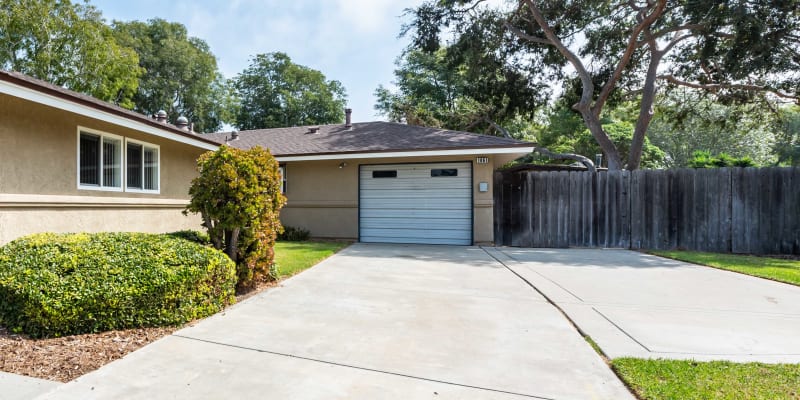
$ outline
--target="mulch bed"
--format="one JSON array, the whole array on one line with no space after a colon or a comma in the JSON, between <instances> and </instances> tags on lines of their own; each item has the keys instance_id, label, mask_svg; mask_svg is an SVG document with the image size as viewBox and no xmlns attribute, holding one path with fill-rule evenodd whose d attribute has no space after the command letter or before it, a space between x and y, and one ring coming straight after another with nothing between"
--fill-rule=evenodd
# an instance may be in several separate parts
<instances>
[{"instance_id":1,"label":"mulch bed","mask_svg":"<svg viewBox=\"0 0 800 400\"><path fill-rule=\"evenodd\" d=\"M183 327L178 326L135 329L43 339L31 339L24 335L13 334L0 326L0 371L60 382L67 382L99 368L167 335ZM264 282L248 293L237 295L237 303L268 288L276 286L278 282Z\"/></svg>"}]
</instances>

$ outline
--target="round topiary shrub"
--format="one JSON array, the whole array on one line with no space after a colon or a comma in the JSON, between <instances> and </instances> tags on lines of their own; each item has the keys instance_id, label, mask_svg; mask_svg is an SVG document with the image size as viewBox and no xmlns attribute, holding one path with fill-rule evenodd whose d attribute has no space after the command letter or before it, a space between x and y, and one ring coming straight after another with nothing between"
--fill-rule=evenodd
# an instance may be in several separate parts
<instances>
[{"instance_id":1,"label":"round topiary shrub","mask_svg":"<svg viewBox=\"0 0 800 400\"><path fill-rule=\"evenodd\" d=\"M236 266L223 252L172 236L135 233L100 233L96 234L38 234L20 238L0 248L0 323L10 330L36 337L47 337L141 327L176 325L213 314L235 301Z\"/></svg>"}]
</instances>

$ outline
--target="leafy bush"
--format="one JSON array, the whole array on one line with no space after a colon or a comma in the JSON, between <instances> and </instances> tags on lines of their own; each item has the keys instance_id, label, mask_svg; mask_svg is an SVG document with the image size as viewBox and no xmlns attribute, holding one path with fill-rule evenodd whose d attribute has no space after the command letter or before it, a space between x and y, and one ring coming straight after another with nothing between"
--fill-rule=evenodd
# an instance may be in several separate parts
<instances>
[{"instance_id":1,"label":"leafy bush","mask_svg":"<svg viewBox=\"0 0 800 400\"><path fill-rule=\"evenodd\" d=\"M305 241L309 240L311 235L309 230L287 226L284 227L284 232L277 236L277 240L282 241Z\"/></svg>"},{"instance_id":2,"label":"leafy bush","mask_svg":"<svg viewBox=\"0 0 800 400\"><path fill-rule=\"evenodd\" d=\"M286 200L280 191L282 181L277 162L268 151L256 146L246 151L222 145L217 151L204 153L198 160L199 176L193 180L189 193L192 199L184 212L200 213L214 248L222 250L236 263L238 276L237 289L245 291L255 286L258 281L271 279L270 271L274 256L273 247L276 236L282 229L279 219L279 212Z\"/></svg>"},{"instance_id":3,"label":"leafy bush","mask_svg":"<svg viewBox=\"0 0 800 400\"><path fill-rule=\"evenodd\" d=\"M187 240L200 244L204 245L208 245L211 243L208 234L206 233L194 230L182 230L174 232L167 234L170 236Z\"/></svg>"},{"instance_id":4,"label":"leafy bush","mask_svg":"<svg viewBox=\"0 0 800 400\"><path fill-rule=\"evenodd\" d=\"M18 239L0 248L0 322L9 329L36 337L58 336L139 327L176 325L213 314L234 301L235 267L229 258L217 250L167 235L132 233L101 233L97 234L37 234Z\"/></svg>"},{"instance_id":5,"label":"leafy bush","mask_svg":"<svg viewBox=\"0 0 800 400\"><path fill-rule=\"evenodd\" d=\"M749 157L735 158L725 153L720 153L715 156L708 151L694 151L692 160L689 160L688 165L691 168L708 168L731 167L749 167L756 166L755 162Z\"/></svg>"}]
</instances>

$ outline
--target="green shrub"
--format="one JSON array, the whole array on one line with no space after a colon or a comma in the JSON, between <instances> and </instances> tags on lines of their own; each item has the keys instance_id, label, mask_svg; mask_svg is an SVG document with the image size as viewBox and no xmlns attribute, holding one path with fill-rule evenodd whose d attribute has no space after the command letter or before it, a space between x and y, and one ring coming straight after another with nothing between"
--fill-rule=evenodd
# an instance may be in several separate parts
<instances>
[{"instance_id":1,"label":"green shrub","mask_svg":"<svg viewBox=\"0 0 800 400\"><path fill-rule=\"evenodd\" d=\"M311 235L309 230L301 228L297 228L289 226L284 226L284 232L277 236L277 240L282 241L305 241L309 240Z\"/></svg>"},{"instance_id":2,"label":"green shrub","mask_svg":"<svg viewBox=\"0 0 800 400\"><path fill-rule=\"evenodd\" d=\"M10 330L38 337L56 336L140 327L176 325L213 314L234 301L235 266L227 256L220 251L168 235L129 233L101 233L97 234L37 234L18 239L0 248L0 323Z\"/></svg>"},{"instance_id":3,"label":"green shrub","mask_svg":"<svg viewBox=\"0 0 800 400\"><path fill-rule=\"evenodd\" d=\"M183 230L174 232L167 234L170 236L187 240L204 245L208 245L211 243L209 237L207 233L194 230Z\"/></svg>"},{"instance_id":4,"label":"green shrub","mask_svg":"<svg viewBox=\"0 0 800 400\"><path fill-rule=\"evenodd\" d=\"M755 162L749 157L735 158L725 153L720 153L714 157L710 151L695 151L693 154L693 158L689 160L688 165L691 168L709 168L732 167L749 167L756 166Z\"/></svg>"}]
</instances>

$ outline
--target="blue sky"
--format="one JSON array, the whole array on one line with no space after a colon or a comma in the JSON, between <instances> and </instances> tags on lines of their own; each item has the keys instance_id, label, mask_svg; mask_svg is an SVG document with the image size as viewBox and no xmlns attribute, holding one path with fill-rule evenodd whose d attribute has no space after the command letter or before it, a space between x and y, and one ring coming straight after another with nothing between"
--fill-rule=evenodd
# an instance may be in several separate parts
<instances>
[{"instance_id":1,"label":"blue sky","mask_svg":"<svg viewBox=\"0 0 800 400\"><path fill-rule=\"evenodd\" d=\"M388 85L393 81L394 62L407 43L407 39L398 39L404 9L420 4L421 0L233 0L228 1L196 0L157 1L153 0L120 1L116 0L90 0L101 11L107 20L145 20L159 18L184 24L190 35L205 40L218 59L218 66L226 77L231 78L247 66L251 57L256 54L280 51L288 54L294 62L319 70L328 78L342 82L348 93L348 106L354 109L353 120L357 122L382 119L375 114L373 93L379 84Z\"/></svg>"}]
</instances>

